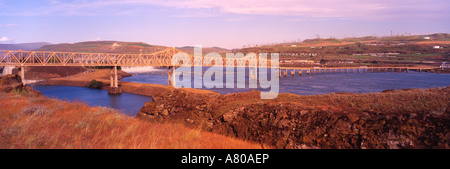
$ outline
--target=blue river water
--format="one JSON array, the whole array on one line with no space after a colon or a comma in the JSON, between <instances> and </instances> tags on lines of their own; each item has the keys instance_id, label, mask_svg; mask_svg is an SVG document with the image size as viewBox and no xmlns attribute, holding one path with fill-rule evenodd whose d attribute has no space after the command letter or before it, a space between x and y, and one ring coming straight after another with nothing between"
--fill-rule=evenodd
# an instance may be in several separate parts
<instances>
[{"instance_id":1,"label":"blue river water","mask_svg":"<svg viewBox=\"0 0 450 169\"><path fill-rule=\"evenodd\" d=\"M87 104L91 106L100 106L112 108L116 109L122 112L131 116L135 116L141 107L143 107L145 102L153 101L151 97L150 97L127 93L123 93L119 95L112 95L108 94L107 90L93 89L85 87L63 86L32 85L32 89L33 88L39 91L44 95L50 98L56 98L62 100L75 101L79 101Z\"/></svg>"},{"instance_id":2,"label":"blue river water","mask_svg":"<svg viewBox=\"0 0 450 169\"><path fill-rule=\"evenodd\" d=\"M381 72L353 73L330 73L298 76L298 75L283 77L279 78L279 93L291 93L301 95L313 95L344 92L351 93L362 93L379 92L390 89L423 88L423 89L437 87L445 87L450 85L450 74L441 74L411 71L407 73ZM106 90L91 89L82 87L60 86L55 86L33 85L33 88L39 90L46 96L60 99L73 101L78 100L86 103L92 106L104 106L114 108L132 116L135 115L145 102L151 101L151 97L137 95L126 93L119 95L108 95ZM122 81L142 83L148 83L168 85L167 69L156 69L155 71L144 73L137 73L130 77L125 77ZM248 82L249 76L246 70L246 88L214 88L210 89L203 87L203 89L211 90L224 94L249 91L254 90L267 91L271 88L266 89L262 88L248 88Z\"/></svg>"},{"instance_id":3,"label":"blue river water","mask_svg":"<svg viewBox=\"0 0 450 169\"><path fill-rule=\"evenodd\" d=\"M299 76L297 72L293 77L289 72L287 77L282 76L279 80L279 93L291 93L301 95L314 95L345 92L352 93L361 93L380 92L384 90L393 89L420 88L446 87L450 85L450 74L443 74L420 72L411 71L408 73L388 72L342 73L325 73ZM147 73L140 73L133 76L122 79L122 81L125 81L141 83L149 83L167 85L168 83L168 79L166 70L160 70ZM249 88L248 81L249 77L247 69L245 76L246 82L246 88L207 88L203 85L202 89L211 90L224 94L250 91L252 90L269 91L271 88L263 89L258 84L258 88ZM237 75L235 74L234 82L236 83L236 79ZM192 74L192 81L194 81L194 78Z\"/></svg>"}]
</instances>

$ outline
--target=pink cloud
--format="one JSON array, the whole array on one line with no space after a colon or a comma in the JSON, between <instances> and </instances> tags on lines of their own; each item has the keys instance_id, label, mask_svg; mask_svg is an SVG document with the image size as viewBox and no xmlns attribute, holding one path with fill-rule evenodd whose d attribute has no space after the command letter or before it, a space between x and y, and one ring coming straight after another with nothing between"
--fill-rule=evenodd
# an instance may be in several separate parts
<instances>
[{"instance_id":1,"label":"pink cloud","mask_svg":"<svg viewBox=\"0 0 450 169\"><path fill-rule=\"evenodd\" d=\"M4 36L0 38L0 42L8 42L12 40L8 38L9 37Z\"/></svg>"},{"instance_id":2,"label":"pink cloud","mask_svg":"<svg viewBox=\"0 0 450 169\"><path fill-rule=\"evenodd\" d=\"M312 17L358 18L365 19L402 19L445 18L449 18L450 3L446 0L343 0L163 0L110 0L106 1L102 0L92 0L88 1L84 0L68 2L64 1L52 0L48 5L47 9L41 9L24 13L29 15L36 14L43 14L62 13L72 15L110 14L117 14L116 12L112 13L107 10L111 7L136 6L158 6L179 9L186 9L187 13L173 16L191 17L201 17L202 13L197 12L200 10L210 10L213 12L206 12L204 16L217 16L223 14L265 15L301 16ZM146 11L138 10L131 8L117 10L118 14L139 14Z\"/></svg>"}]
</instances>

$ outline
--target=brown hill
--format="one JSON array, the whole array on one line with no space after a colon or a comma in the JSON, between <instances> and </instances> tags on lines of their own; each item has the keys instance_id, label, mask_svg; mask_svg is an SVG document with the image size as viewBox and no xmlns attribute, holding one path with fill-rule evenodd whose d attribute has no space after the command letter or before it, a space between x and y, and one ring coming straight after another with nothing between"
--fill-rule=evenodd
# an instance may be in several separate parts
<instances>
[{"instance_id":1,"label":"brown hill","mask_svg":"<svg viewBox=\"0 0 450 169\"><path fill-rule=\"evenodd\" d=\"M47 45L40 48L39 51L48 51L71 52L76 52L99 53L116 53L137 54L141 53L145 54L160 51L165 49L168 47L163 46L151 45L146 43L140 42L130 42L108 41L89 41L87 42L81 42L72 44L66 43L51 45Z\"/></svg>"},{"instance_id":2,"label":"brown hill","mask_svg":"<svg viewBox=\"0 0 450 169\"><path fill-rule=\"evenodd\" d=\"M21 50L25 51L29 50L33 50L41 48L41 47L46 45L50 45L50 43L44 42L36 42L34 43L29 43L11 44L0 44L0 50Z\"/></svg>"},{"instance_id":3,"label":"brown hill","mask_svg":"<svg viewBox=\"0 0 450 169\"><path fill-rule=\"evenodd\" d=\"M227 53L232 51L224 48L216 47L203 47L202 50L202 54L213 53L211 52L222 53ZM194 47L192 46L186 46L182 47L178 47L176 48L191 55L195 54L194 53Z\"/></svg>"}]
</instances>

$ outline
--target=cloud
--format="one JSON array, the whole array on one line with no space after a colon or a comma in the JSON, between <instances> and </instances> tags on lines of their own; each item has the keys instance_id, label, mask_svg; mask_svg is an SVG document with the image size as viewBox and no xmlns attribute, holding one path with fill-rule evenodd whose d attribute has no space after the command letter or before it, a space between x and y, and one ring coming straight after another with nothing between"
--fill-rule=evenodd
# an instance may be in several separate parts
<instances>
[{"instance_id":1,"label":"cloud","mask_svg":"<svg viewBox=\"0 0 450 169\"><path fill-rule=\"evenodd\" d=\"M8 38L9 37L4 36L0 38L0 42L8 42L12 40Z\"/></svg>"},{"instance_id":2,"label":"cloud","mask_svg":"<svg viewBox=\"0 0 450 169\"><path fill-rule=\"evenodd\" d=\"M103 39L99 37L97 38L88 40L91 41L101 41Z\"/></svg>"},{"instance_id":3,"label":"cloud","mask_svg":"<svg viewBox=\"0 0 450 169\"><path fill-rule=\"evenodd\" d=\"M204 16L219 16L225 14L260 15L304 16L309 17L359 18L368 19L387 19L392 18L396 19L401 18L413 19L434 18L450 18L450 14L448 11L450 4L447 0L429 0L425 1L421 0L357 0L225 0L167 0L163 1L159 0L110 0L106 1L102 0L85 0L65 1L51 0L45 5L19 13L25 15L42 15L59 13L69 15L96 15L145 14L146 10L137 10L149 7L159 7L170 8L177 10L188 11L177 16L188 17L201 17L198 11L209 11L204 13Z\"/></svg>"},{"instance_id":4,"label":"cloud","mask_svg":"<svg viewBox=\"0 0 450 169\"><path fill-rule=\"evenodd\" d=\"M18 24L0 24L0 27L14 27L18 26Z\"/></svg>"}]
</instances>

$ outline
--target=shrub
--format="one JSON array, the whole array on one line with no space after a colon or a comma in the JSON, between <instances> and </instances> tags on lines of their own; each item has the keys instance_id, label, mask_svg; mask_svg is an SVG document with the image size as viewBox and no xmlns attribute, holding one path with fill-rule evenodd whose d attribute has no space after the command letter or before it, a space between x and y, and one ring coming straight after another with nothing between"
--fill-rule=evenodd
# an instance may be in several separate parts
<instances>
[{"instance_id":1,"label":"shrub","mask_svg":"<svg viewBox=\"0 0 450 169\"><path fill-rule=\"evenodd\" d=\"M53 112L53 111L48 109L46 106L42 105L32 105L25 107L22 109L22 113L25 114L29 114L41 116L43 115L52 114Z\"/></svg>"},{"instance_id":2,"label":"shrub","mask_svg":"<svg viewBox=\"0 0 450 169\"><path fill-rule=\"evenodd\" d=\"M101 89L101 88L103 84L102 82L98 81L97 81L94 79L90 81L88 85L89 88L97 89Z\"/></svg>"}]
</instances>

